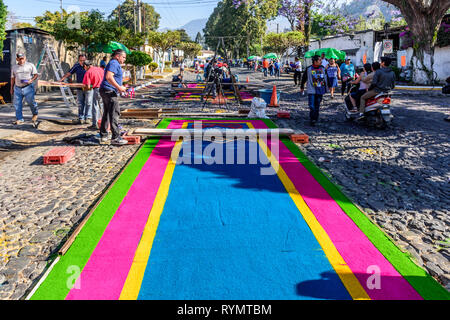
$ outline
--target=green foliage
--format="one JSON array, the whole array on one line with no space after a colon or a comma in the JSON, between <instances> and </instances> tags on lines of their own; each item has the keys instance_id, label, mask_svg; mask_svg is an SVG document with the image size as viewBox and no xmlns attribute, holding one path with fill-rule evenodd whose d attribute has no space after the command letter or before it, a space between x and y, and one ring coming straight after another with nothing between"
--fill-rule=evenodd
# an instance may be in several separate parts
<instances>
[{"instance_id":1,"label":"green foliage","mask_svg":"<svg viewBox=\"0 0 450 320\"><path fill-rule=\"evenodd\" d=\"M271 33L267 34L264 38L264 46L263 48L265 52L275 52L280 56L284 55L289 48L298 47L305 44L305 38L303 33L296 31L292 31L284 33Z\"/></svg>"},{"instance_id":2,"label":"green foliage","mask_svg":"<svg viewBox=\"0 0 450 320\"><path fill-rule=\"evenodd\" d=\"M119 27L121 28L116 29L120 35L119 38L119 42L123 44L128 48L137 50L139 48L145 44L145 40L147 36L147 33L141 32L143 33L136 33L135 35L134 31L129 30L124 27Z\"/></svg>"},{"instance_id":3,"label":"green foliage","mask_svg":"<svg viewBox=\"0 0 450 320\"><path fill-rule=\"evenodd\" d=\"M120 21L120 25L134 32L134 18L134 12L135 2L132 0L125 0L122 4L118 5L112 12L109 17L109 18L114 20L116 25L119 26L119 19ZM142 2L141 14L142 16L142 30L144 33L157 30L159 26L160 15L155 11L154 7L146 3Z\"/></svg>"},{"instance_id":4,"label":"green foliage","mask_svg":"<svg viewBox=\"0 0 450 320\"><path fill-rule=\"evenodd\" d=\"M3 59L3 43L6 38L5 27L7 19L7 14L8 14L6 5L3 2L3 0L0 0L0 58Z\"/></svg>"},{"instance_id":5,"label":"green foliage","mask_svg":"<svg viewBox=\"0 0 450 320\"><path fill-rule=\"evenodd\" d=\"M15 23L12 25L12 29L16 29L27 28L33 27L33 25L29 23L25 22L17 22L19 23Z\"/></svg>"},{"instance_id":6,"label":"green foliage","mask_svg":"<svg viewBox=\"0 0 450 320\"><path fill-rule=\"evenodd\" d=\"M391 65L390 68L394 71L397 81L400 79L400 75L402 71L401 69L396 66Z\"/></svg>"},{"instance_id":7,"label":"green foliage","mask_svg":"<svg viewBox=\"0 0 450 320\"><path fill-rule=\"evenodd\" d=\"M443 26L441 26L437 34L437 38L436 45L439 47L443 47L450 46L450 30L449 30Z\"/></svg>"},{"instance_id":8,"label":"green foliage","mask_svg":"<svg viewBox=\"0 0 450 320\"><path fill-rule=\"evenodd\" d=\"M210 16L203 30L206 44L212 48L216 48L218 41L217 37L222 36L229 36L224 40L228 51L246 52L248 44L250 48L256 44L261 43L262 38L266 31L266 22L277 15L279 4L278 0L248 0L237 7L233 4L233 0L224 0L219 2L213 12ZM221 48L220 55L226 53Z\"/></svg>"},{"instance_id":9,"label":"green foliage","mask_svg":"<svg viewBox=\"0 0 450 320\"><path fill-rule=\"evenodd\" d=\"M148 66L149 69L152 74L158 67L158 64L155 62L151 62Z\"/></svg>"},{"instance_id":10,"label":"green foliage","mask_svg":"<svg viewBox=\"0 0 450 320\"><path fill-rule=\"evenodd\" d=\"M164 67L171 67L172 63L171 61L165 61L164 65L166 66Z\"/></svg>"},{"instance_id":11,"label":"green foliage","mask_svg":"<svg viewBox=\"0 0 450 320\"><path fill-rule=\"evenodd\" d=\"M45 13L41 16L36 16L35 19L36 27L43 30L47 31L51 33L55 31L55 25L61 23L62 19L67 19L68 15L68 13L63 9L62 14L60 11L56 11L53 13L49 11L45 11Z\"/></svg>"},{"instance_id":12,"label":"green foliage","mask_svg":"<svg viewBox=\"0 0 450 320\"><path fill-rule=\"evenodd\" d=\"M35 19L37 27L43 26L54 36L56 40L65 41L69 50L79 49L86 50L87 46L92 43L107 44L109 41L114 40L121 39L125 32L125 28L117 28L117 26L109 21L105 20L102 13L96 10L89 11L91 12L71 13L67 14L64 10L62 21L60 14L47 12L41 17L37 17ZM79 16L79 27L72 27L72 24L77 21Z\"/></svg>"},{"instance_id":13,"label":"green foliage","mask_svg":"<svg viewBox=\"0 0 450 320\"><path fill-rule=\"evenodd\" d=\"M187 33L185 29L177 29L179 30L175 30L179 32L180 36L180 41L183 42L192 42L192 40Z\"/></svg>"},{"instance_id":14,"label":"green foliage","mask_svg":"<svg viewBox=\"0 0 450 320\"><path fill-rule=\"evenodd\" d=\"M202 47L201 45L195 42L181 42L177 47L178 49L183 50L185 59L186 58L192 58L192 59L199 55L200 55Z\"/></svg>"},{"instance_id":15,"label":"green foliage","mask_svg":"<svg viewBox=\"0 0 450 320\"><path fill-rule=\"evenodd\" d=\"M131 54L127 55L126 62L128 64L138 67L142 67L148 65L153 61L150 55L140 51L132 51Z\"/></svg>"}]
</instances>

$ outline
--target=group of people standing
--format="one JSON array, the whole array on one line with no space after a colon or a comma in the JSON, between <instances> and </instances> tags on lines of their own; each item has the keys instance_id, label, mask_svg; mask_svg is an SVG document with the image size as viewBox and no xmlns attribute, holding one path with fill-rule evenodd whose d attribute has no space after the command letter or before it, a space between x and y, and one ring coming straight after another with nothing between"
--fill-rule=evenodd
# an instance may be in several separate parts
<instances>
[{"instance_id":1,"label":"group of people standing","mask_svg":"<svg viewBox=\"0 0 450 320\"><path fill-rule=\"evenodd\" d=\"M281 67L282 69L281 63L279 59L270 59L264 58L261 62L254 60L256 61L246 61L248 70L252 70L256 72L259 70L263 71L264 77L273 76L279 78L281 74Z\"/></svg>"},{"instance_id":2,"label":"group of people standing","mask_svg":"<svg viewBox=\"0 0 450 320\"><path fill-rule=\"evenodd\" d=\"M76 78L76 82L83 85L76 89L77 93L78 111L78 124L91 124L92 129L100 130L100 140L103 142L110 140L112 144L121 145L128 144L127 140L121 138L118 121L120 116L120 110L118 98L121 93L125 93L127 89L123 84L123 71L121 65L125 64L126 56L125 51L118 49L112 53L111 60L107 64L105 56L101 62L100 67L94 66L91 61L86 60L86 55L82 54L78 55L78 61L60 80L61 82L75 74ZM32 121L37 121L38 113L38 106L35 100L35 91L36 93L35 80L39 77L35 66L27 61L23 53L18 53L16 58L17 64L12 67L11 84L11 94L13 97L13 102L16 112L16 125L24 123L22 112L23 99L28 103L33 114ZM98 128L98 121L102 112L101 124ZM107 133L110 126L111 134Z\"/></svg>"},{"instance_id":3,"label":"group of people standing","mask_svg":"<svg viewBox=\"0 0 450 320\"><path fill-rule=\"evenodd\" d=\"M360 118L363 116L367 99L371 98L382 92L391 91L395 86L395 74L390 67L391 59L387 57L381 57L381 63L365 64L363 69L358 75L354 66L349 58L339 67L333 58L326 61L324 55L320 56L316 55L312 57L312 65L307 68L301 77L300 88L301 93L304 94L305 84L308 96L308 103L310 110L310 123L313 127L319 118L319 110L324 94L329 91L333 99L334 92L338 85L338 78L342 83L341 95L349 93L353 85L359 85L359 90L350 93L350 99L354 107L352 112L359 113ZM301 65L296 57L296 67L294 75L294 81L296 86L301 72Z\"/></svg>"}]
</instances>

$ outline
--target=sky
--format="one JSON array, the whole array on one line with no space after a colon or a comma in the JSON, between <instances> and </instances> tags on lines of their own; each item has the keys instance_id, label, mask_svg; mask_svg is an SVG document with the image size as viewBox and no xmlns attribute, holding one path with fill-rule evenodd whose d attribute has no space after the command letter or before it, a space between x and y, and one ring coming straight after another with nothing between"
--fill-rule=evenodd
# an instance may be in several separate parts
<instances>
[{"instance_id":1,"label":"sky","mask_svg":"<svg viewBox=\"0 0 450 320\"><path fill-rule=\"evenodd\" d=\"M208 18L214 9L219 0L145 0L144 2L152 5L161 16L160 23L160 28L176 29L195 19ZM47 10L54 12L60 10L60 0L3 0L8 7L8 11L13 12L19 22L27 22L34 24L33 18L42 14ZM78 6L81 11L86 11L96 9L108 14L122 1L116 0L62 0L63 8L67 10L71 6Z\"/></svg>"}]
</instances>

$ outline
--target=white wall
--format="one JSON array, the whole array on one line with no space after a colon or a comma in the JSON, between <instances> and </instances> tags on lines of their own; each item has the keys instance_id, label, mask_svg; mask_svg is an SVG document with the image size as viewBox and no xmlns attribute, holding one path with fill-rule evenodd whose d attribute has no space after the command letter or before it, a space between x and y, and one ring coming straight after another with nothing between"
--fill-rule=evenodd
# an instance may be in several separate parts
<instances>
[{"instance_id":1,"label":"white wall","mask_svg":"<svg viewBox=\"0 0 450 320\"><path fill-rule=\"evenodd\" d=\"M348 35L344 35L337 37L333 37L325 38L320 41L316 40L310 42L309 50L317 49L322 48L334 48L340 50L344 50L359 49L355 55L349 55L353 62L357 66L362 66L364 53L368 54L367 55L367 62L372 64L373 60L373 49L374 42L375 32L370 30L370 31L355 34L352 40Z\"/></svg>"},{"instance_id":2,"label":"white wall","mask_svg":"<svg viewBox=\"0 0 450 320\"><path fill-rule=\"evenodd\" d=\"M440 48L436 47L435 51L434 60L434 70L437 74L437 78L441 81L445 81L450 75L450 46ZM406 54L406 60L407 64L406 67L409 67L411 65L411 61L413 54L413 48L409 48L406 50L398 51L397 55L398 59L397 66L401 69L401 56Z\"/></svg>"},{"instance_id":3,"label":"white wall","mask_svg":"<svg viewBox=\"0 0 450 320\"><path fill-rule=\"evenodd\" d=\"M450 46L449 46L441 48L437 47L436 47L435 51L434 62L434 70L436 71L438 79L445 81L449 76L450 78Z\"/></svg>"}]
</instances>

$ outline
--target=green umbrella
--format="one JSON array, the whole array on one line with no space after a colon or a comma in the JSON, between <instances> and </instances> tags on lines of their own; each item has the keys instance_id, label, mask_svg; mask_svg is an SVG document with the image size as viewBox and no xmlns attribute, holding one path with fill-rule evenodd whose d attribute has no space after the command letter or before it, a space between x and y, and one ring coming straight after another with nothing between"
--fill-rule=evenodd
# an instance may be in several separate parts
<instances>
[{"instance_id":1,"label":"green umbrella","mask_svg":"<svg viewBox=\"0 0 450 320\"><path fill-rule=\"evenodd\" d=\"M114 41L109 41L107 45L105 45L93 43L89 45L87 51L90 52L96 52L111 53L116 50L119 49L125 50L124 51L128 54L132 53L131 52L126 46L121 43Z\"/></svg>"},{"instance_id":2,"label":"green umbrella","mask_svg":"<svg viewBox=\"0 0 450 320\"><path fill-rule=\"evenodd\" d=\"M251 56L247 58L249 59L247 60L257 60L261 58L257 56Z\"/></svg>"},{"instance_id":3,"label":"green umbrella","mask_svg":"<svg viewBox=\"0 0 450 320\"><path fill-rule=\"evenodd\" d=\"M273 53L269 53L263 56L265 57L263 58L268 59L278 59L278 58L277 54Z\"/></svg>"},{"instance_id":4,"label":"green umbrella","mask_svg":"<svg viewBox=\"0 0 450 320\"><path fill-rule=\"evenodd\" d=\"M305 58L310 58L314 56L315 55L319 55L325 54L325 58L328 59L332 58L341 60L345 59L346 55L346 53L342 51L332 48L323 48L319 49L311 50L305 53Z\"/></svg>"}]
</instances>

